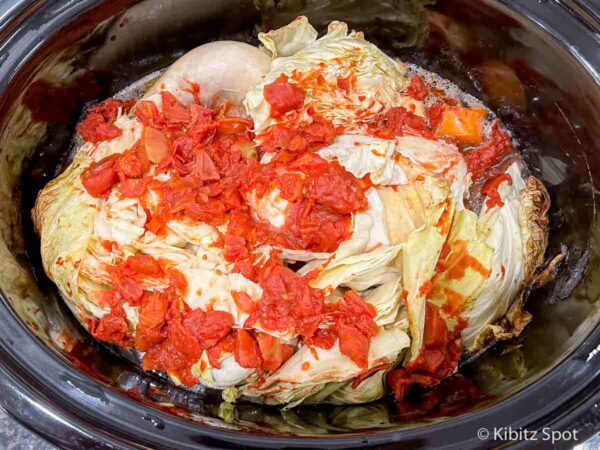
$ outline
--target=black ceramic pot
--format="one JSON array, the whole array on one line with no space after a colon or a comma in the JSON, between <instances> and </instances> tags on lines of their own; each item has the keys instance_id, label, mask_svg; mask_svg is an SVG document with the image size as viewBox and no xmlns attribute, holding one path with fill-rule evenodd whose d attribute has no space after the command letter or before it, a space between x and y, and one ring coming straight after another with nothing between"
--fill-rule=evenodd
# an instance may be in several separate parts
<instances>
[{"instance_id":1,"label":"black ceramic pot","mask_svg":"<svg viewBox=\"0 0 600 450\"><path fill-rule=\"evenodd\" d=\"M600 244L596 218L600 180L600 8L595 0L440 0L423 11L423 1L355 1L114 0L3 0L0 4L0 393L1 404L16 418L63 448L345 448L375 446L379 448L490 448L507 443L477 434L479 428L578 429L578 441L554 443L556 447L576 445L598 429L598 416L578 421L578 413L593 411L600 387L600 305ZM565 249L567 256L554 282L532 293L527 307L535 317L516 344L495 348L480 360L462 363L461 370L476 381L488 395L485 401L452 417L399 420L391 400L358 407L304 407L288 411L242 404L226 414L218 398L205 393L192 394L142 372L110 348L92 342L62 305L52 284L41 270L37 240L28 214L37 193L64 163L76 121L86 103L107 97L144 75L165 66L186 51L207 41L227 38L255 42L256 30L281 25L302 12L321 27L333 18L347 21L392 55L418 63L445 76L491 105L520 140L521 149L533 172L545 182L552 199L549 258ZM482 78L482 67L491 62L509 67L523 86L522 95L495 89ZM539 446L548 442L529 442L520 444Z\"/></svg>"}]
</instances>

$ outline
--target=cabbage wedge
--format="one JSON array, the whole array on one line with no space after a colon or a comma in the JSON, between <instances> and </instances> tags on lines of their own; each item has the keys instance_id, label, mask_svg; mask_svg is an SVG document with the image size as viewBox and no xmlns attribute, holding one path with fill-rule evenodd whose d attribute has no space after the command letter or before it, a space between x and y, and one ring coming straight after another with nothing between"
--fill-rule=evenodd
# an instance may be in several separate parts
<instances>
[{"instance_id":1,"label":"cabbage wedge","mask_svg":"<svg viewBox=\"0 0 600 450\"><path fill-rule=\"evenodd\" d=\"M346 383L362 373L362 369L340 352L338 342L329 351L316 347L311 348L303 346L276 372L268 377L261 383L242 386L240 390L243 397L253 401L258 401L275 405L286 404L286 408L291 408L318 395L320 402L326 402L330 398L332 402L339 402L342 395L346 402L353 400L358 403L375 400L384 394L383 389L379 389L380 379L361 387L357 386L358 391L349 391ZM380 327L379 333L371 339L369 358L369 369L381 365L382 359L393 365L403 350L409 346L410 340L405 332L399 329L386 330ZM330 397L339 389L347 389L336 397ZM326 396L319 395L322 390L326 390Z\"/></svg>"},{"instance_id":2,"label":"cabbage wedge","mask_svg":"<svg viewBox=\"0 0 600 450\"><path fill-rule=\"evenodd\" d=\"M463 330L464 350L467 355L476 355L496 341L509 339L519 335L525 326L531 319L531 315L523 309L525 290L528 283L532 281L536 269L542 263L547 243L547 235L549 198L545 188L540 181L533 177L524 180L520 163L513 163L506 172L510 177L511 182L503 181L498 190L503 205L490 208L484 206L480 219L491 231L487 241L494 249L490 276L484 288L466 315L469 320L468 326Z\"/></svg>"},{"instance_id":3,"label":"cabbage wedge","mask_svg":"<svg viewBox=\"0 0 600 450\"><path fill-rule=\"evenodd\" d=\"M334 21L329 25L327 35L313 41L316 32L304 17L300 17L290 24L273 31L259 35L259 39L273 58L270 70L265 79L246 95L244 102L247 111L252 118L258 135L274 124L282 122L271 117L271 109L263 94L264 86L273 82L281 75L298 78L306 93L305 105L311 105L317 113L330 120L337 126L342 126L348 131L361 129L366 122L384 109L384 104L388 107L402 105L404 97L402 93L408 85L405 65L389 57L374 45L365 40L362 33L349 32L346 23ZM336 80L343 78L350 79L354 77L356 81L348 92L342 95ZM307 114L305 108L301 114Z\"/></svg>"}]
</instances>

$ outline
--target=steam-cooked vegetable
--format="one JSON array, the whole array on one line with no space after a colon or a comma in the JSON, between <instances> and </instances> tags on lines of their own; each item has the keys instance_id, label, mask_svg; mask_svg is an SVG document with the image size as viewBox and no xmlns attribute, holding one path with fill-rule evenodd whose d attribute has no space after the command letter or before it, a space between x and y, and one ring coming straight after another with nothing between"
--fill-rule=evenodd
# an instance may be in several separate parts
<instances>
[{"instance_id":1,"label":"steam-cooked vegetable","mask_svg":"<svg viewBox=\"0 0 600 450\"><path fill-rule=\"evenodd\" d=\"M275 373L258 386L252 384L242 387L242 394L250 399L263 401L269 404L287 404L287 407L292 407L315 395L323 389L328 389L329 384L336 383L335 390L329 391L327 396L320 401L325 401L339 389L345 389L343 381L350 380L360 375L363 371L367 372L376 366L381 366L383 362L392 365L399 355L409 344L408 336L402 330L396 329L388 330L380 329L377 335L372 339L368 366L366 370L359 367L350 359L341 353L337 342L328 350L304 346L297 351L294 356ZM337 403L341 397L345 398L345 403L363 403L379 398L383 393L376 380L370 390L370 384L355 392L348 390L345 396L341 393L330 399ZM355 396L355 401L350 401L349 395ZM374 388L376 395L371 394Z\"/></svg>"},{"instance_id":2,"label":"steam-cooked vegetable","mask_svg":"<svg viewBox=\"0 0 600 450\"><path fill-rule=\"evenodd\" d=\"M432 386L456 372L461 354L475 355L494 341L518 335L531 316L522 310L525 291L543 260L546 243L548 197L540 181L525 177L508 135L484 108L438 95L419 74L391 57L340 22L332 22L322 38L303 16L283 28L259 34L262 48L229 41L207 44L188 53L170 67L141 100L109 100L93 107L77 129L84 142L70 166L41 192L32 214L41 237L43 265L74 313L95 338L138 351L143 369L166 372L176 384L224 389L220 415L232 421L237 413L230 403L240 398L291 408L302 403L358 404L384 397L387 384L401 403L410 385ZM305 421L290 410L275 420L289 427L327 428L320 420ZM340 427L350 410L339 410ZM382 426L374 409L373 426ZM506 161L517 161L503 172Z\"/></svg>"},{"instance_id":3,"label":"steam-cooked vegetable","mask_svg":"<svg viewBox=\"0 0 600 450\"><path fill-rule=\"evenodd\" d=\"M485 287L476 300L472 308L466 315L470 322L463 332L464 345L468 353L478 353L496 340L509 339L519 334L530 319L530 315L522 310L523 290L527 282L531 281L536 267L542 263L547 240L547 212L549 201L545 188L539 181L532 177L525 181L522 177L519 163L513 163L506 172L508 177L501 182L498 188L501 205L493 204L492 208L484 205L480 220L492 229L487 241L495 250L492 262L492 272Z\"/></svg>"},{"instance_id":4,"label":"steam-cooked vegetable","mask_svg":"<svg viewBox=\"0 0 600 450\"><path fill-rule=\"evenodd\" d=\"M402 105L402 92L407 86L405 65L390 58L372 44L366 41L361 33L348 33L347 25L340 22L331 22L326 35L317 40L311 40L316 33L311 25L304 19L296 19L291 25L258 36L267 49L286 48L286 57L275 58L267 77L246 95L245 105L253 119L256 131L260 133L276 123L283 123L271 116L272 108L263 93L264 88L282 76L289 78L291 84L301 86L306 96L298 111L300 120L307 114L306 107L311 104L315 112L332 121L335 126L342 126L349 131L361 128L365 123L388 107ZM295 36L302 36L297 42Z\"/></svg>"}]
</instances>

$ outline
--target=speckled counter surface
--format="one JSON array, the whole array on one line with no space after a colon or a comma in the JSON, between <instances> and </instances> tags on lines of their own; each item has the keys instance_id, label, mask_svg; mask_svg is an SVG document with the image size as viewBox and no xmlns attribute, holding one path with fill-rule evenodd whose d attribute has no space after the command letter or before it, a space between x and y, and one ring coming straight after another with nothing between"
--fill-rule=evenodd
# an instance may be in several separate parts
<instances>
[{"instance_id":1,"label":"speckled counter surface","mask_svg":"<svg viewBox=\"0 0 600 450\"><path fill-rule=\"evenodd\" d=\"M5 411L0 408L0 450L58 450L56 447L48 443L28 430L8 416Z\"/></svg>"}]
</instances>

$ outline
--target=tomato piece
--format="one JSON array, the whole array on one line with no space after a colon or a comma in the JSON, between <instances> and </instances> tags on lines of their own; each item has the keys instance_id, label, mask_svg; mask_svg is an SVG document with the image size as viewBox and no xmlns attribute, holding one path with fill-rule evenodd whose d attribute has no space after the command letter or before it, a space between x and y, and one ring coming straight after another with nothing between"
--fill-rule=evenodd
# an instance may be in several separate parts
<instances>
[{"instance_id":1,"label":"tomato piece","mask_svg":"<svg viewBox=\"0 0 600 450\"><path fill-rule=\"evenodd\" d=\"M119 344L123 344L127 341L128 326L123 309L119 307L114 307L110 313L104 315L100 320L92 332L93 336L98 339Z\"/></svg>"},{"instance_id":2,"label":"tomato piece","mask_svg":"<svg viewBox=\"0 0 600 450\"><path fill-rule=\"evenodd\" d=\"M467 145L475 145L480 144L483 140L483 124L488 112L481 108L471 108L456 106L446 106L442 113L441 119L437 127L436 132L437 136L449 138L453 139L460 143Z\"/></svg>"},{"instance_id":3,"label":"tomato piece","mask_svg":"<svg viewBox=\"0 0 600 450\"><path fill-rule=\"evenodd\" d=\"M216 368L220 368L220 361L221 357L225 354L230 354L234 353L236 340L234 332L230 332L229 334L220 340L219 340L217 344L207 350L208 359L212 367Z\"/></svg>"},{"instance_id":4,"label":"tomato piece","mask_svg":"<svg viewBox=\"0 0 600 450\"><path fill-rule=\"evenodd\" d=\"M253 128L253 122L249 120L238 117L232 117L230 118L223 118L218 120L217 126L217 130L219 134L223 135L227 135L240 134Z\"/></svg>"},{"instance_id":5,"label":"tomato piece","mask_svg":"<svg viewBox=\"0 0 600 450\"><path fill-rule=\"evenodd\" d=\"M301 200L304 196L305 182L305 178L302 174L296 173L286 173L276 178L275 182L276 186L280 189L282 197L287 200L293 202Z\"/></svg>"},{"instance_id":6,"label":"tomato piece","mask_svg":"<svg viewBox=\"0 0 600 450\"><path fill-rule=\"evenodd\" d=\"M442 349L446 347L449 339L448 330L445 320L441 316L438 308L429 302L427 302L426 309L425 325L423 339L423 346L428 349L440 348Z\"/></svg>"},{"instance_id":7,"label":"tomato piece","mask_svg":"<svg viewBox=\"0 0 600 450\"><path fill-rule=\"evenodd\" d=\"M142 137L143 147L150 162L158 164L169 154L170 146L170 142L164 132L151 126L145 126L143 132Z\"/></svg>"},{"instance_id":8,"label":"tomato piece","mask_svg":"<svg viewBox=\"0 0 600 450\"><path fill-rule=\"evenodd\" d=\"M341 324L339 331L339 340L340 352L350 358L355 364L364 369L368 368L368 357L370 345L370 339L362 334L359 330L351 326Z\"/></svg>"},{"instance_id":9,"label":"tomato piece","mask_svg":"<svg viewBox=\"0 0 600 450\"><path fill-rule=\"evenodd\" d=\"M281 124L277 124L270 128L265 134L261 135L261 150L268 153L282 151L284 150L293 153L301 153L307 150L308 143L304 137L298 132L291 129Z\"/></svg>"},{"instance_id":10,"label":"tomato piece","mask_svg":"<svg viewBox=\"0 0 600 450\"><path fill-rule=\"evenodd\" d=\"M414 114L403 107L392 107L380 119L380 126L384 129L377 131L376 135L380 134L382 138L390 139L395 136L412 135L421 136L430 139L435 137L424 118Z\"/></svg>"},{"instance_id":11,"label":"tomato piece","mask_svg":"<svg viewBox=\"0 0 600 450\"><path fill-rule=\"evenodd\" d=\"M148 179L133 179L127 179L122 181L120 189L121 193L124 197L133 198L141 198L146 191L148 184Z\"/></svg>"},{"instance_id":12,"label":"tomato piece","mask_svg":"<svg viewBox=\"0 0 600 450\"><path fill-rule=\"evenodd\" d=\"M216 345L218 341L225 337L231 330L233 326L233 317L229 313L222 311L211 311L205 312L199 309L195 309L186 314L183 320L183 324L196 338L203 349L207 349Z\"/></svg>"},{"instance_id":13,"label":"tomato piece","mask_svg":"<svg viewBox=\"0 0 600 450\"><path fill-rule=\"evenodd\" d=\"M202 349L196 337L185 327L180 319L170 320L168 324L168 339L173 348L177 348L177 353L181 354L184 358L184 362L182 366L175 366L170 367L167 364L167 369L177 370L187 366L188 367L196 363L200 358Z\"/></svg>"},{"instance_id":14,"label":"tomato piece","mask_svg":"<svg viewBox=\"0 0 600 450\"><path fill-rule=\"evenodd\" d=\"M165 120L166 124L169 128L178 129L181 125L188 124L191 118L189 110L179 103L176 97L168 91L161 91L162 107L162 114Z\"/></svg>"},{"instance_id":15,"label":"tomato piece","mask_svg":"<svg viewBox=\"0 0 600 450\"><path fill-rule=\"evenodd\" d=\"M160 293L155 292L153 293L145 293L144 297L139 308L138 315L138 327L140 326L148 328L153 328L160 327L165 321L168 305L166 296Z\"/></svg>"},{"instance_id":16,"label":"tomato piece","mask_svg":"<svg viewBox=\"0 0 600 450\"><path fill-rule=\"evenodd\" d=\"M282 344L282 364L286 362L289 358L290 359L294 352L294 347L291 345L287 344L283 343L285 344Z\"/></svg>"},{"instance_id":17,"label":"tomato piece","mask_svg":"<svg viewBox=\"0 0 600 450\"><path fill-rule=\"evenodd\" d=\"M158 293L146 293L141 302L138 313L138 324L136 328L135 347L141 351L146 351L152 347L161 343L166 337L166 330L163 326L165 322L168 305L166 298L162 295Z\"/></svg>"},{"instance_id":18,"label":"tomato piece","mask_svg":"<svg viewBox=\"0 0 600 450\"><path fill-rule=\"evenodd\" d=\"M281 116L290 111L297 110L301 108L304 105L305 93L303 89L295 84L289 83L288 78L283 75L278 78L278 79L264 87L264 94L265 100L271 105L271 116L276 118Z\"/></svg>"},{"instance_id":19,"label":"tomato piece","mask_svg":"<svg viewBox=\"0 0 600 450\"><path fill-rule=\"evenodd\" d=\"M151 256L147 255L134 255L129 257L126 261L122 270L130 273L151 276L162 276L163 272L160 263L156 259Z\"/></svg>"},{"instance_id":20,"label":"tomato piece","mask_svg":"<svg viewBox=\"0 0 600 450\"><path fill-rule=\"evenodd\" d=\"M114 124L117 118L119 109L126 111L133 105L135 99L124 101L113 99L108 99L90 109L84 120L77 125L77 129L83 140L94 143L110 140L114 139L122 134L122 130Z\"/></svg>"},{"instance_id":21,"label":"tomato piece","mask_svg":"<svg viewBox=\"0 0 600 450\"><path fill-rule=\"evenodd\" d=\"M185 295L187 291L187 287L188 285L186 277L179 270L173 269L165 269L165 274L169 280L169 285L175 289L180 295Z\"/></svg>"},{"instance_id":22,"label":"tomato piece","mask_svg":"<svg viewBox=\"0 0 600 450\"><path fill-rule=\"evenodd\" d=\"M336 136L335 128L331 122L321 117L313 117L313 122L301 128L302 135L306 140L309 147L313 150L327 146L332 144Z\"/></svg>"},{"instance_id":23,"label":"tomato piece","mask_svg":"<svg viewBox=\"0 0 600 450\"><path fill-rule=\"evenodd\" d=\"M163 127L164 121L155 103L151 101L143 100L138 103L135 108L135 115L138 120L143 124L150 127L159 129Z\"/></svg>"},{"instance_id":24,"label":"tomato piece","mask_svg":"<svg viewBox=\"0 0 600 450\"><path fill-rule=\"evenodd\" d=\"M307 345L313 346L328 350L334 346L338 336L336 327L331 327L327 328L319 328L314 335L307 339Z\"/></svg>"},{"instance_id":25,"label":"tomato piece","mask_svg":"<svg viewBox=\"0 0 600 450\"><path fill-rule=\"evenodd\" d=\"M496 206L500 207L504 206L502 200L498 191L499 186L504 182L508 183L509 186L512 185L512 179L509 174L504 173L487 182L482 189L482 194L487 196L486 204L488 208L492 208Z\"/></svg>"},{"instance_id":26,"label":"tomato piece","mask_svg":"<svg viewBox=\"0 0 600 450\"><path fill-rule=\"evenodd\" d=\"M327 172L312 177L309 187L309 191L307 197L316 201L334 211L344 214L348 214L363 209L367 206L367 200L356 179L351 174L347 172L337 163L330 163L327 168Z\"/></svg>"},{"instance_id":27,"label":"tomato piece","mask_svg":"<svg viewBox=\"0 0 600 450\"><path fill-rule=\"evenodd\" d=\"M247 368L259 368L261 364L260 350L256 341L251 332L239 328L236 332L236 337L234 354L236 362L242 367Z\"/></svg>"},{"instance_id":28,"label":"tomato piece","mask_svg":"<svg viewBox=\"0 0 600 450\"><path fill-rule=\"evenodd\" d=\"M445 105L441 102L436 102L428 108L427 113L430 128L435 129L437 128L441 120Z\"/></svg>"},{"instance_id":29,"label":"tomato piece","mask_svg":"<svg viewBox=\"0 0 600 450\"><path fill-rule=\"evenodd\" d=\"M223 251L225 259L233 262L247 257L249 253L248 249L246 246L246 241L243 237L229 234L225 236L224 242Z\"/></svg>"},{"instance_id":30,"label":"tomato piece","mask_svg":"<svg viewBox=\"0 0 600 450\"><path fill-rule=\"evenodd\" d=\"M247 314L251 314L257 310L257 305L247 293L239 291L231 291L231 294L239 310Z\"/></svg>"},{"instance_id":31,"label":"tomato piece","mask_svg":"<svg viewBox=\"0 0 600 450\"><path fill-rule=\"evenodd\" d=\"M427 87L420 76L416 75L413 75L410 80L410 84L405 93L408 96L420 101L426 99L428 95L428 91Z\"/></svg>"},{"instance_id":32,"label":"tomato piece","mask_svg":"<svg viewBox=\"0 0 600 450\"><path fill-rule=\"evenodd\" d=\"M485 172L500 161L505 155L511 151L512 147L511 141L509 136L505 131L501 129L498 120L493 125L490 135L486 141L478 147L470 150L465 154L465 158L469 172L471 172L473 180L481 178Z\"/></svg>"},{"instance_id":33,"label":"tomato piece","mask_svg":"<svg viewBox=\"0 0 600 450\"><path fill-rule=\"evenodd\" d=\"M107 197L111 189L119 180L117 169L117 162L120 156L115 154L107 157L98 162L94 162L86 169L82 172L81 176L82 184L90 195L98 198Z\"/></svg>"},{"instance_id":34,"label":"tomato piece","mask_svg":"<svg viewBox=\"0 0 600 450\"><path fill-rule=\"evenodd\" d=\"M121 154L120 158L118 159L117 168L121 179L132 178L140 178L149 167L144 158L140 158L138 149L135 147L128 150Z\"/></svg>"},{"instance_id":35,"label":"tomato piece","mask_svg":"<svg viewBox=\"0 0 600 450\"><path fill-rule=\"evenodd\" d=\"M216 181L220 179L220 175L215 165L213 160L207 151L202 150L197 156L194 172L199 179L203 181Z\"/></svg>"},{"instance_id":36,"label":"tomato piece","mask_svg":"<svg viewBox=\"0 0 600 450\"><path fill-rule=\"evenodd\" d=\"M259 347L261 356L263 362L262 367L265 371L272 372L276 371L282 364L284 360L284 352L281 340L273 336L264 333L260 333L256 335Z\"/></svg>"},{"instance_id":37,"label":"tomato piece","mask_svg":"<svg viewBox=\"0 0 600 450\"><path fill-rule=\"evenodd\" d=\"M122 130L113 124L111 123L106 123L105 119L101 114L95 113L89 113L84 120L77 125L77 130L84 141L95 143L111 140L117 138L122 134Z\"/></svg>"}]
</instances>

